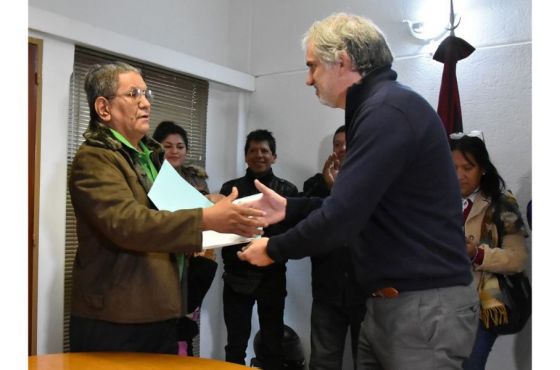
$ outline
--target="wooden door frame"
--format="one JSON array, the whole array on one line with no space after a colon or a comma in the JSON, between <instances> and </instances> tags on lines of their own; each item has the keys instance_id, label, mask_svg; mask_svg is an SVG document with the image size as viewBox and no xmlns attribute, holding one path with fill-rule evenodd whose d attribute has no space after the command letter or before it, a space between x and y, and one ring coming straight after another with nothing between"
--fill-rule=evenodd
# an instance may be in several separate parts
<instances>
[{"instance_id":1,"label":"wooden door frame","mask_svg":"<svg viewBox=\"0 0 560 370\"><path fill-rule=\"evenodd\" d=\"M37 46L37 70L35 78L37 103L35 107L35 122L29 122L29 131L34 130L34 140L30 135L28 151L30 158L28 165L29 177L28 182L28 195L32 204L29 205L29 234L29 257L28 265L30 270L28 273L28 295L29 299L28 306L28 349L29 355L36 355L37 351L37 308L38 304L37 300L38 282L38 250L39 246L38 239L39 226L40 176L41 108L42 104L42 70L43 48L43 40L30 37L28 37L28 43ZM34 109L30 105L28 109ZM29 136L32 132L28 132Z\"/></svg>"}]
</instances>

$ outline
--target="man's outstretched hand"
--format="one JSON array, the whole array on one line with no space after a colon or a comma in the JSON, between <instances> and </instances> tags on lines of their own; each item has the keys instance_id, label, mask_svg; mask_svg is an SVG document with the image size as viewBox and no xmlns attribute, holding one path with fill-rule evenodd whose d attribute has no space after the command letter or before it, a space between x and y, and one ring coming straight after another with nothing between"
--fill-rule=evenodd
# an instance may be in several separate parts
<instances>
[{"instance_id":1,"label":"man's outstretched hand","mask_svg":"<svg viewBox=\"0 0 560 370\"><path fill-rule=\"evenodd\" d=\"M262 193L262 197L257 199L241 203L246 206L264 211L264 220L269 224L274 224L283 220L285 216L287 201L285 198L263 184L259 180L255 180L254 182L257 189Z\"/></svg>"},{"instance_id":2,"label":"man's outstretched hand","mask_svg":"<svg viewBox=\"0 0 560 370\"><path fill-rule=\"evenodd\" d=\"M237 188L234 187L230 195L220 200L212 206L203 209L202 230L212 230L223 233L232 233L248 237L252 237L262 234L262 227L268 226L268 222L264 218L264 212L256 208L241 204L237 205L232 202L237 198L238 194Z\"/></svg>"}]
</instances>

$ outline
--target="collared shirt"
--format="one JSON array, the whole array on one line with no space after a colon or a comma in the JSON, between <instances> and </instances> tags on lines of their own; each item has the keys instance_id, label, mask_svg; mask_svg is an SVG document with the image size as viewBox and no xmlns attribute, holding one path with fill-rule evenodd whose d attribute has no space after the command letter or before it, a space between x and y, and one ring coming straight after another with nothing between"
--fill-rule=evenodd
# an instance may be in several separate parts
<instances>
[{"instance_id":1,"label":"collared shirt","mask_svg":"<svg viewBox=\"0 0 560 370\"><path fill-rule=\"evenodd\" d=\"M462 198L462 206L463 212L468 206L468 200L470 200L472 205L473 202L474 204L475 199L478 195L480 191L480 189L478 186L469 196L465 197Z\"/></svg>"},{"instance_id":2,"label":"collared shirt","mask_svg":"<svg viewBox=\"0 0 560 370\"><path fill-rule=\"evenodd\" d=\"M153 182L157 176L157 171L150 158L150 154L152 153L142 141L139 142L139 145L142 151L140 151L135 147L121 134L115 130L111 128L110 130L117 139L123 144L128 147L132 149L137 153L140 164L144 170L150 180Z\"/></svg>"}]
</instances>

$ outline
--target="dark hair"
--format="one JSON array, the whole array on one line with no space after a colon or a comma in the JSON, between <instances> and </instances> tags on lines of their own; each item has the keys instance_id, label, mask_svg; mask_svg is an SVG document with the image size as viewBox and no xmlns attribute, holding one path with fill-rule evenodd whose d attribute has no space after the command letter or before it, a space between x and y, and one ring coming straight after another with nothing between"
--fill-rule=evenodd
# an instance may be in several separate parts
<instances>
[{"instance_id":1,"label":"dark hair","mask_svg":"<svg viewBox=\"0 0 560 370\"><path fill-rule=\"evenodd\" d=\"M153 134L153 138L160 143L171 134L177 134L181 136L185 144L187 151L188 149L188 138L186 130L172 121L162 121L156 128Z\"/></svg>"},{"instance_id":2,"label":"dark hair","mask_svg":"<svg viewBox=\"0 0 560 370\"><path fill-rule=\"evenodd\" d=\"M99 121L99 117L95 109L95 102L98 97L108 97L114 95L118 89L119 75L128 72L133 72L142 75L142 73L140 69L119 61L105 63L92 65L87 72L84 79L84 89L86 93L90 114L90 125L94 124L94 122Z\"/></svg>"},{"instance_id":3,"label":"dark hair","mask_svg":"<svg viewBox=\"0 0 560 370\"><path fill-rule=\"evenodd\" d=\"M342 132L346 133L346 127L347 126L343 125L339 127L338 127L335 132L333 136L333 143L334 141L334 140L337 134L341 133Z\"/></svg>"},{"instance_id":4,"label":"dark hair","mask_svg":"<svg viewBox=\"0 0 560 370\"><path fill-rule=\"evenodd\" d=\"M478 165L480 168L483 174L480 181L480 191L486 196L491 198L492 202L497 201L504 192L505 190L505 182L498 172L496 168L490 160L488 152L484 142L479 137L471 137L466 135L458 139L451 139L450 144L451 152L456 150L462 153L466 160L472 165ZM467 154L468 154L473 158L476 163L472 163Z\"/></svg>"},{"instance_id":5,"label":"dark hair","mask_svg":"<svg viewBox=\"0 0 560 370\"><path fill-rule=\"evenodd\" d=\"M276 155L276 143L275 139L270 131L261 129L250 132L247 136L244 151L246 156L248 152L251 141L258 142L267 141L270 149L273 155Z\"/></svg>"}]
</instances>

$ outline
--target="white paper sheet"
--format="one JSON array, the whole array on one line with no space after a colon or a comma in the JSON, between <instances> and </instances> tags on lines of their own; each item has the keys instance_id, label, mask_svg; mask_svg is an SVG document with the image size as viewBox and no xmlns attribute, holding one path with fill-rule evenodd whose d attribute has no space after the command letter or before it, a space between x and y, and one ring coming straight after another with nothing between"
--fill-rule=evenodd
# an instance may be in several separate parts
<instances>
[{"instance_id":1,"label":"white paper sheet","mask_svg":"<svg viewBox=\"0 0 560 370\"><path fill-rule=\"evenodd\" d=\"M183 209L206 208L214 204L209 200L190 184L165 160L148 194L149 197L159 210L163 210L174 211ZM248 242L255 238L248 238L235 234L223 233L219 233L215 231L203 231L203 249L210 249ZM257 199L263 195L261 193L247 197L236 199L234 203L239 204L249 200Z\"/></svg>"}]
</instances>

